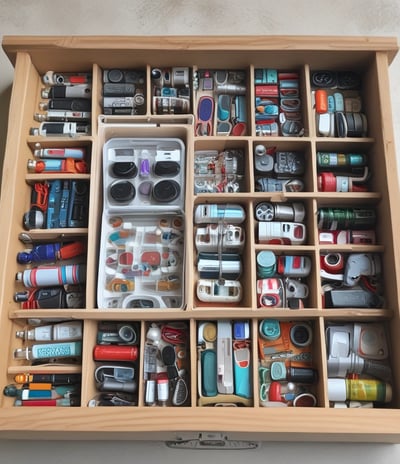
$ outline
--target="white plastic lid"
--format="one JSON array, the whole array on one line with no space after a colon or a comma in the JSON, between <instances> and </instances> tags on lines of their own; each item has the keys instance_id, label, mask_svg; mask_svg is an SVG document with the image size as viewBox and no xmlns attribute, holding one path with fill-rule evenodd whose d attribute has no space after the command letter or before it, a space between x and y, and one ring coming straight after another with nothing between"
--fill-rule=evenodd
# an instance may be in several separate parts
<instances>
[{"instance_id":1,"label":"white plastic lid","mask_svg":"<svg viewBox=\"0 0 400 464\"><path fill-rule=\"evenodd\" d=\"M340 402L345 401L346 399L346 383L344 379L330 378L328 380L328 397L329 401Z\"/></svg>"}]
</instances>

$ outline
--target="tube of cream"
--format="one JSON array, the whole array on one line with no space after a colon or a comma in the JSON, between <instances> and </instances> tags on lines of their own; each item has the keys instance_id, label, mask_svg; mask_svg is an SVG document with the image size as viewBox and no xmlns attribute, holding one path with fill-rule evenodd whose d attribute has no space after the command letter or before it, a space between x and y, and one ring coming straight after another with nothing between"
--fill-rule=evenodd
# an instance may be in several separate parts
<instances>
[{"instance_id":1,"label":"tube of cream","mask_svg":"<svg viewBox=\"0 0 400 464\"><path fill-rule=\"evenodd\" d=\"M24 340L47 341L59 340L60 341L67 341L82 340L82 321L68 321L62 323L42 326L36 327L32 330L16 331L16 337Z\"/></svg>"},{"instance_id":2,"label":"tube of cream","mask_svg":"<svg viewBox=\"0 0 400 464\"><path fill-rule=\"evenodd\" d=\"M58 343L40 344L32 345L31 347L21 348L14 350L14 358L16 359L35 360L39 359L60 358L64 358L81 356L82 350L82 342L78 341L72 342Z\"/></svg>"}]
</instances>

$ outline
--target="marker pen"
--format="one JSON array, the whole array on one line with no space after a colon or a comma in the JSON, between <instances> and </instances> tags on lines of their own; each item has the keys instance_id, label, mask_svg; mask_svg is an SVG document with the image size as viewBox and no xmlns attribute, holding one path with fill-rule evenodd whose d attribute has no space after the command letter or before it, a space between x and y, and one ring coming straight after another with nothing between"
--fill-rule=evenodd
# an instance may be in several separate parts
<instances>
[{"instance_id":1,"label":"marker pen","mask_svg":"<svg viewBox=\"0 0 400 464\"><path fill-rule=\"evenodd\" d=\"M47 341L52 341L56 340L67 341L82 340L82 321L69 321L63 323L40 326L31 330L17 331L15 336L24 340Z\"/></svg>"},{"instance_id":2,"label":"marker pen","mask_svg":"<svg viewBox=\"0 0 400 464\"><path fill-rule=\"evenodd\" d=\"M15 397L19 399L25 400L30 399L53 399L70 396L72 393L77 391L77 386L59 386L53 389L50 384L50 388L36 389L24 388L20 388L16 385L11 384L6 386L3 391L3 395L10 397Z\"/></svg>"},{"instance_id":3,"label":"marker pen","mask_svg":"<svg viewBox=\"0 0 400 464\"><path fill-rule=\"evenodd\" d=\"M51 390L53 387L54 386L50 383L41 383L37 382L39 383L32 383L28 384L27 388L30 390Z\"/></svg>"},{"instance_id":4,"label":"marker pen","mask_svg":"<svg viewBox=\"0 0 400 464\"><path fill-rule=\"evenodd\" d=\"M82 350L82 342L78 341L74 341L74 342L39 344L24 348L19 348L14 351L14 358L17 359L32 360L54 358L60 358L81 356Z\"/></svg>"},{"instance_id":5,"label":"marker pen","mask_svg":"<svg viewBox=\"0 0 400 464\"><path fill-rule=\"evenodd\" d=\"M18 399L14 402L14 406L79 406L79 400L74 398L58 398L56 399L31 400L24 400Z\"/></svg>"},{"instance_id":6,"label":"marker pen","mask_svg":"<svg viewBox=\"0 0 400 464\"><path fill-rule=\"evenodd\" d=\"M34 156L38 158L55 158L53 159L71 158L80 160L85 157L86 150L83 148L47 148L43 149L38 149L34 151Z\"/></svg>"},{"instance_id":7,"label":"marker pen","mask_svg":"<svg viewBox=\"0 0 400 464\"><path fill-rule=\"evenodd\" d=\"M90 130L89 124L84 124L73 122L42 122L39 127L32 127L30 130L30 135L35 136L54 136L67 135L74 136L80 134L88 134Z\"/></svg>"},{"instance_id":8,"label":"marker pen","mask_svg":"<svg viewBox=\"0 0 400 464\"><path fill-rule=\"evenodd\" d=\"M55 85L51 87L47 87L42 89L41 94L42 98L85 98L87 99L91 98L91 84L77 84L72 86L59 85Z\"/></svg>"},{"instance_id":9,"label":"marker pen","mask_svg":"<svg viewBox=\"0 0 400 464\"><path fill-rule=\"evenodd\" d=\"M56 110L48 110L45 114L39 113L34 113L34 119L39 122L46 121L56 121L60 122L65 121L65 122L70 121L74 121L78 122L89 121L91 117L91 113L86 111L78 111Z\"/></svg>"},{"instance_id":10,"label":"marker pen","mask_svg":"<svg viewBox=\"0 0 400 464\"><path fill-rule=\"evenodd\" d=\"M54 386L80 384L81 380L81 374L36 374L23 373L15 375L14 380L17 384L32 383L37 383L46 382L50 383Z\"/></svg>"}]
</instances>

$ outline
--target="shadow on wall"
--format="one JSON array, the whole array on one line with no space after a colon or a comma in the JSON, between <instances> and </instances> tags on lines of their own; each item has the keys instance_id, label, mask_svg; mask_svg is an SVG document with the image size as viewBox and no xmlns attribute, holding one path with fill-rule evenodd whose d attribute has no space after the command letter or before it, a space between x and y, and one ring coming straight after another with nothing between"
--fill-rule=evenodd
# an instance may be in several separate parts
<instances>
[{"instance_id":1,"label":"shadow on wall","mask_svg":"<svg viewBox=\"0 0 400 464\"><path fill-rule=\"evenodd\" d=\"M12 85L10 84L5 90L0 93L0 173L2 173L6 142L8 126L8 118L10 101L11 97Z\"/></svg>"}]
</instances>

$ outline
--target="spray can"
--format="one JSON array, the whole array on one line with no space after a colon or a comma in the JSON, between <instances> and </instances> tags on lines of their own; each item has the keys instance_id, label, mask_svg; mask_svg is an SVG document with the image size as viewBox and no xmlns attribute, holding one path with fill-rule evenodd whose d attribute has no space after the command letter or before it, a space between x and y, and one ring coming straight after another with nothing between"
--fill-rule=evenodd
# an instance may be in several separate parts
<instances>
[{"instance_id":1,"label":"spray can","mask_svg":"<svg viewBox=\"0 0 400 464\"><path fill-rule=\"evenodd\" d=\"M381 402L386 403L390 402L392 398L392 388L390 384L382 381L370 379L350 379L328 378L328 397L330 401L339 402L348 400Z\"/></svg>"},{"instance_id":2,"label":"spray can","mask_svg":"<svg viewBox=\"0 0 400 464\"><path fill-rule=\"evenodd\" d=\"M56 285L79 284L85 282L86 274L86 266L82 264L74 264L72 265L39 267L37 268L25 270L16 274L16 280L23 283L25 287L31 288L38 287L44 287Z\"/></svg>"}]
</instances>

